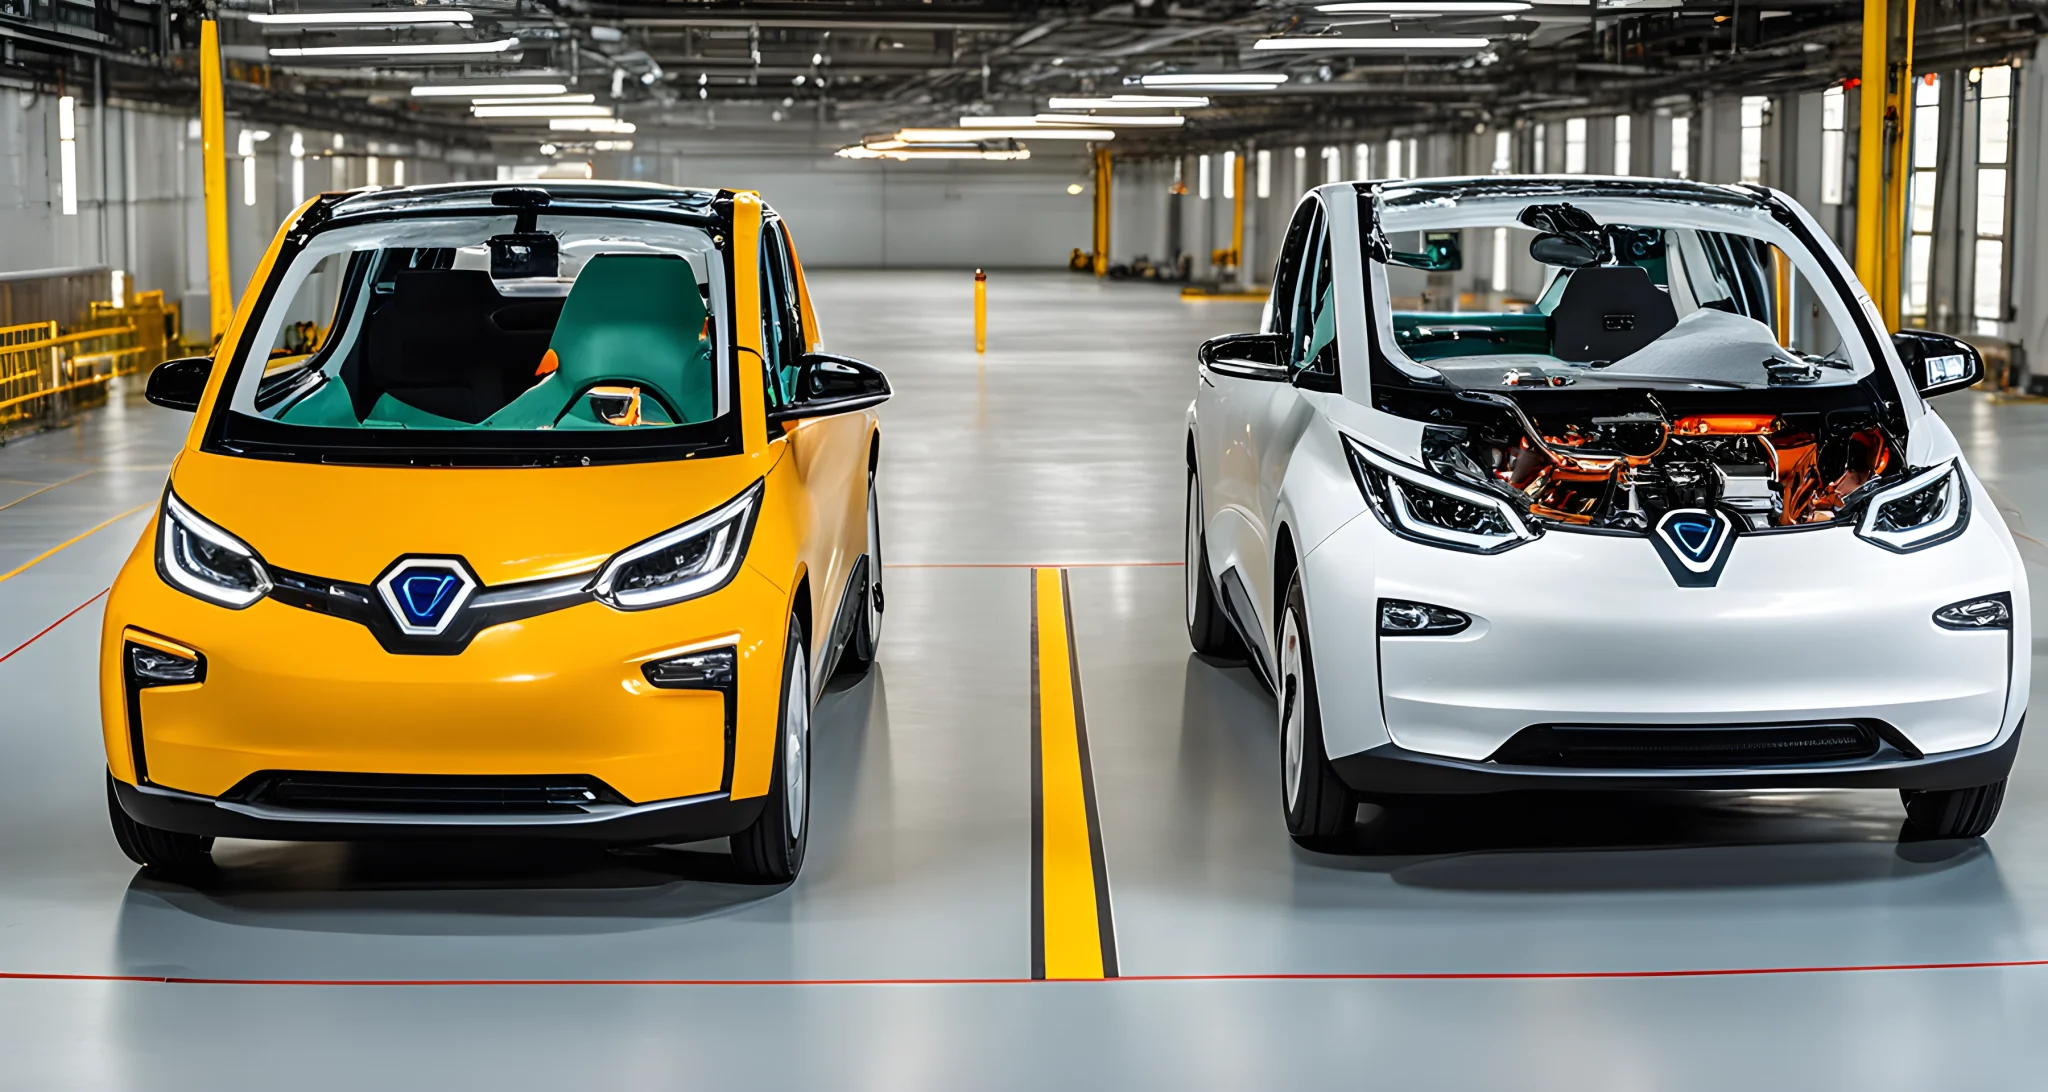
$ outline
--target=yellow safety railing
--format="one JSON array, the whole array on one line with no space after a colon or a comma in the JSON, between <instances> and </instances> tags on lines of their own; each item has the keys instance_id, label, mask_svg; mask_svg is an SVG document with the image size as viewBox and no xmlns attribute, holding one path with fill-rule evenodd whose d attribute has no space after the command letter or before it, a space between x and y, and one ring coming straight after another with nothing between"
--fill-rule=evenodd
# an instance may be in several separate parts
<instances>
[{"instance_id":1,"label":"yellow safety railing","mask_svg":"<svg viewBox=\"0 0 2048 1092\"><path fill-rule=\"evenodd\" d=\"M137 293L124 305L111 301L93 302L88 315L70 330L61 330L57 321L47 321L0 328L0 430L51 413L58 408L60 395L64 409L103 399L106 382L115 376L143 372L162 362L172 348L182 348L177 339L178 315L176 306L166 303L160 291Z\"/></svg>"}]
</instances>

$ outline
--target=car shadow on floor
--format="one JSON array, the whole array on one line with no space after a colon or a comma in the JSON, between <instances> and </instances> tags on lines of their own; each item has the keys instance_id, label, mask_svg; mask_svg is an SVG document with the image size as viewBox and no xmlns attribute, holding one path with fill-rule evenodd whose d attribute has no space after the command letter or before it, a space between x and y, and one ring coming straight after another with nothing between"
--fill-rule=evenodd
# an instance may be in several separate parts
<instances>
[{"instance_id":1,"label":"car shadow on floor","mask_svg":"<svg viewBox=\"0 0 2048 1092\"><path fill-rule=\"evenodd\" d=\"M1916 841L1906 838L1897 794L1889 791L1518 793L1399 800L1360 806L1358 825L1325 853L1293 848L1301 866L1332 872L1377 873L1405 886L1469 891L1546 892L1713 889L1852 883L1901 879L1959 870L2002 891L1994 857L1984 840ZM1183 731L1239 756L1239 776L1251 779L1250 794L1267 802L1257 820L1281 828L1273 697L1248 669L1189 657Z\"/></svg>"}]
</instances>

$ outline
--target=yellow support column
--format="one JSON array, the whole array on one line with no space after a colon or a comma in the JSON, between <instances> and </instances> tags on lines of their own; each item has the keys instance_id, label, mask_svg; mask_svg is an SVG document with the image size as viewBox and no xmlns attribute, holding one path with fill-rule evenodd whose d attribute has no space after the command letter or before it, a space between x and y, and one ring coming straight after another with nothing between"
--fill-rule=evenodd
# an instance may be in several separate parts
<instances>
[{"instance_id":1,"label":"yellow support column","mask_svg":"<svg viewBox=\"0 0 2048 1092\"><path fill-rule=\"evenodd\" d=\"M1093 272L1098 277L1106 276L1109 261L1112 178L1111 154L1107 148L1098 148L1095 153L1095 194L1093 249Z\"/></svg>"},{"instance_id":2,"label":"yellow support column","mask_svg":"<svg viewBox=\"0 0 2048 1092\"><path fill-rule=\"evenodd\" d=\"M1888 21L1890 0L1864 0L1861 68L1859 90L1859 134L1856 200L1855 270L1866 289L1882 307L1884 196L1884 112L1888 81Z\"/></svg>"},{"instance_id":3,"label":"yellow support column","mask_svg":"<svg viewBox=\"0 0 2048 1092\"><path fill-rule=\"evenodd\" d=\"M231 279L228 243L223 75L217 22L209 19L202 22L200 69L200 81L203 187L212 339L217 343L231 324L235 308Z\"/></svg>"},{"instance_id":4,"label":"yellow support column","mask_svg":"<svg viewBox=\"0 0 2048 1092\"><path fill-rule=\"evenodd\" d=\"M1237 282L1242 286L1250 284L1246 274L1243 250L1245 222L1245 155L1241 153L1233 157L1233 191L1231 263L1237 270Z\"/></svg>"},{"instance_id":5,"label":"yellow support column","mask_svg":"<svg viewBox=\"0 0 2048 1092\"><path fill-rule=\"evenodd\" d=\"M1913 45L1916 6L1913 0L1904 0L1902 10L1892 13L1901 29L1901 60L1893 66L1887 86L1887 114L1895 120L1890 157L1890 177L1886 192L1884 233L1885 247L1884 290L1879 310L1889 330L1901 329L1904 237L1907 231L1906 206L1911 176L1911 126L1914 108Z\"/></svg>"},{"instance_id":6,"label":"yellow support column","mask_svg":"<svg viewBox=\"0 0 2048 1092\"><path fill-rule=\"evenodd\" d=\"M974 276L974 330L975 350L978 354L986 352L987 287L985 270L977 269Z\"/></svg>"}]
</instances>

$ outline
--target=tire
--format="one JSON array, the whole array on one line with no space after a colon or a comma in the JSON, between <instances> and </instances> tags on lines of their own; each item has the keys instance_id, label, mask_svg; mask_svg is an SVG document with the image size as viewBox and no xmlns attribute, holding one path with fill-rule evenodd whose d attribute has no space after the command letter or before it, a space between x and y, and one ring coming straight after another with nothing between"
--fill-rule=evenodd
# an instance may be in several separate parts
<instances>
[{"instance_id":1,"label":"tire","mask_svg":"<svg viewBox=\"0 0 2048 1092\"><path fill-rule=\"evenodd\" d=\"M1247 650L1221 607L1209 570L1205 535L1202 529L1199 479L1191 467L1188 476L1186 525L1184 539L1184 589L1186 622L1192 647L1197 653L1215 658L1240 661L1247 658Z\"/></svg>"},{"instance_id":2,"label":"tire","mask_svg":"<svg viewBox=\"0 0 2048 1092\"><path fill-rule=\"evenodd\" d=\"M838 674L864 674L872 665L878 652L884 600L882 581L882 542L875 472L870 470L867 483L866 576L854 593L860 597L859 611L854 629L840 657Z\"/></svg>"},{"instance_id":3,"label":"tire","mask_svg":"<svg viewBox=\"0 0 2048 1092\"><path fill-rule=\"evenodd\" d=\"M1981 837L1991 828L2000 810L2007 783L2006 778L1987 785L1953 790L1901 790L1901 798L1907 813L1907 829L1914 836L1929 839L1960 839Z\"/></svg>"},{"instance_id":4,"label":"tire","mask_svg":"<svg viewBox=\"0 0 2048 1092\"><path fill-rule=\"evenodd\" d=\"M794 616L790 620L771 782L761 813L750 826L730 839L737 870L749 881L764 883L788 883L795 879L802 866L807 844L810 791L810 682L808 654L801 624Z\"/></svg>"},{"instance_id":5,"label":"tire","mask_svg":"<svg viewBox=\"0 0 2048 1092\"><path fill-rule=\"evenodd\" d=\"M176 880L190 880L200 878L212 872L215 865L209 853L215 840L211 837L167 831L143 825L130 817L120 805L115 789L113 776L108 774L106 788L110 822L116 840L125 855L154 877Z\"/></svg>"},{"instance_id":6,"label":"tire","mask_svg":"<svg viewBox=\"0 0 2048 1092\"><path fill-rule=\"evenodd\" d=\"M1278 697L1281 787L1283 807L1289 833L1304 848L1328 852L1350 833L1361 798L1337 776L1326 754L1302 586L1298 573L1290 580L1280 627Z\"/></svg>"}]
</instances>

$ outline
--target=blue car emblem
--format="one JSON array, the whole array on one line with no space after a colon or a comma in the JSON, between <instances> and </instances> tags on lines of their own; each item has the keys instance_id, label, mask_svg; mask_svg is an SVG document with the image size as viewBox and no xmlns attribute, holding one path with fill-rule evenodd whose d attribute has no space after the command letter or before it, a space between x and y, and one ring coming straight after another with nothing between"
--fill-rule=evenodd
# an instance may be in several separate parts
<instances>
[{"instance_id":1,"label":"blue car emblem","mask_svg":"<svg viewBox=\"0 0 2048 1092\"><path fill-rule=\"evenodd\" d=\"M1660 518L1653 530L1652 540L1675 581L1684 587L1710 587L1715 585L1729 555L1737 527L1730 518L1720 513L1704 509L1673 509Z\"/></svg>"},{"instance_id":2,"label":"blue car emblem","mask_svg":"<svg viewBox=\"0 0 2048 1092\"><path fill-rule=\"evenodd\" d=\"M437 636L446 631L477 586L477 582L460 559L408 559L394 565L375 585L402 633L415 636Z\"/></svg>"}]
</instances>

